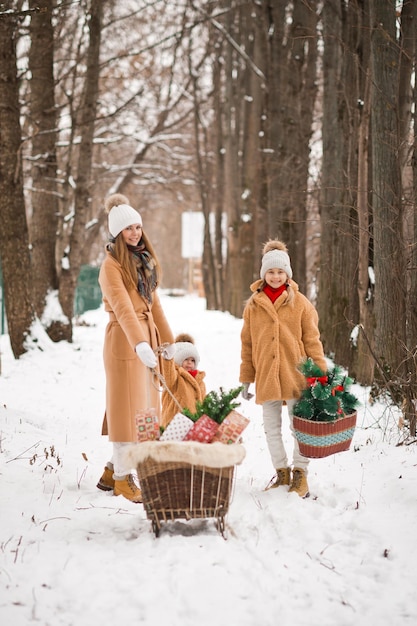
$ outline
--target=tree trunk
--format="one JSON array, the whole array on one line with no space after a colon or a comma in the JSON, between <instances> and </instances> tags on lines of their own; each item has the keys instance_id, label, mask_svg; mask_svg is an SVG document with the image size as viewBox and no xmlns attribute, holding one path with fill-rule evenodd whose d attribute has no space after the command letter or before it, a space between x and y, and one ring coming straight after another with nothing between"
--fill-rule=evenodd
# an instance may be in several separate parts
<instances>
[{"instance_id":1,"label":"tree trunk","mask_svg":"<svg viewBox=\"0 0 417 626\"><path fill-rule=\"evenodd\" d=\"M31 294L31 263L29 253L29 243L23 191L23 182L21 152L22 146L20 122L19 93L16 54L17 21L13 14L14 2L4 2L3 8L12 12L0 18L0 216L0 245L6 312L9 336L13 353L16 359L26 351L25 341L28 337L34 317Z\"/></svg>"},{"instance_id":2,"label":"tree trunk","mask_svg":"<svg viewBox=\"0 0 417 626\"><path fill-rule=\"evenodd\" d=\"M407 343L409 350L409 369L414 387L413 392L413 400L408 406L410 426L410 435L416 436L417 408L417 366L416 357L417 335L417 308L415 304L417 301L417 245L414 245L417 240L417 209L416 205L417 193L417 89L414 89L414 141L412 163L413 174L414 208L413 221L411 226L412 230L414 243L411 249L410 260L410 275L408 305L408 330ZM417 37L417 20L415 20L415 32Z\"/></svg>"},{"instance_id":3,"label":"tree trunk","mask_svg":"<svg viewBox=\"0 0 417 626\"><path fill-rule=\"evenodd\" d=\"M32 15L30 26L31 45L29 55L29 68L31 73L29 106L32 129L32 165L31 172L32 184L31 193L32 215L30 226L31 252L33 267L33 300L37 315L41 320L46 302L46 297L49 291L58 289L58 280L55 254L59 207L56 181L57 177L57 164L55 147L57 130L53 69L54 53L52 18L53 0L30 0L30 8L38 7L42 10Z\"/></svg>"},{"instance_id":4,"label":"tree trunk","mask_svg":"<svg viewBox=\"0 0 417 626\"><path fill-rule=\"evenodd\" d=\"M271 74L269 83L273 88L270 100L271 106L277 109L277 90L279 93L279 109L269 113L272 133L271 145L274 155L274 166L270 179L271 188L270 217L270 234L284 240L290 251L294 276L302 292L307 292L306 275L306 231L307 195L313 114L317 91L316 82L317 36L316 32L317 12L317 3L296 1L293 6L291 25L282 31L277 26L277 20L284 24L282 12L285 8L277 2L272 9L275 31L279 37L271 50L271 54L276 56L270 67L273 72L280 65L279 83Z\"/></svg>"},{"instance_id":5,"label":"tree trunk","mask_svg":"<svg viewBox=\"0 0 417 626\"><path fill-rule=\"evenodd\" d=\"M213 270L215 275L212 279L214 283L214 291L212 301L206 301L209 309L225 310L224 294L225 286L225 262L223 225L224 219L224 198L225 176L223 144L223 128L221 94L222 94L221 83L222 73L217 52L222 49L219 42L215 48L216 52L213 61L213 94L214 136L212 140L214 148L212 180L213 184L214 233L211 232L210 223L210 215L206 217L206 223L204 243L205 252L203 259L214 259L214 266Z\"/></svg>"},{"instance_id":6,"label":"tree trunk","mask_svg":"<svg viewBox=\"0 0 417 626\"><path fill-rule=\"evenodd\" d=\"M225 183L223 205L227 215L227 260L225 280L227 287L225 294L225 301L226 309L233 315L240 316L243 308L243 283L240 269L241 259L240 234L241 223L240 216L241 164L241 159L239 148L241 121L241 69L239 61L236 57L235 49L229 42L225 47L224 62L224 96L223 123ZM239 44L241 34L240 11L229 11L226 15L226 28L229 39ZM229 0L226 4L232 9L232 4Z\"/></svg>"},{"instance_id":7,"label":"tree trunk","mask_svg":"<svg viewBox=\"0 0 417 626\"><path fill-rule=\"evenodd\" d=\"M417 0L404 0L401 12L400 47L400 67L398 97L399 101L399 142L401 150L400 155L402 170L402 186L404 202L404 230L407 270L407 299L406 304L407 330L408 372L414 372L414 378L417 372L417 361L415 364L413 358L417 340L417 309L415 305L417 298L416 285L417 281L416 262L416 239L415 235L416 223L416 176L413 144L410 140L410 134L414 134L414 148L415 150L417 132L416 121L414 112L414 126L412 122L412 107L414 98L414 110L416 101L416 88L412 89L413 73L416 61Z\"/></svg>"},{"instance_id":8,"label":"tree trunk","mask_svg":"<svg viewBox=\"0 0 417 626\"><path fill-rule=\"evenodd\" d=\"M323 70L324 83L323 94L323 147L322 180L320 203L321 232L319 292L318 305L324 347L327 354L333 354L336 361L346 367L350 366L352 355L350 336L352 326L358 321L358 296L356 288L358 249L357 218L357 139L358 117L357 104L359 99L357 74L358 64L356 56L358 29L358 8L353 2L345 6L337 0L330 0L323 4L323 35L324 39Z\"/></svg>"},{"instance_id":9,"label":"tree trunk","mask_svg":"<svg viewBox=\"0 0 417 626\"><path fill-rule=\"evenodd\" d=\"M417 201L417 93L417 88L411 89L411 81L412 71L416 63L417 18L416 14L417 0L406 0L403 4L401 15L401 29L402 37L399 92L400 96L400 118L403 122L400 126L400 134L401 140L407 148L404 160L406 175L402 175L405 203L405 229L407 257L407 289L406 312L407 319L406 328L408 385L403 386L406 393L404 405L404 416L409 425L410 436L415 437L417 430L417 357L416 351L417 345L417 308L415 304L417 300ZM413 145L407 140L410 133L410 118L413 122ZM401 99L403 92L405 95L403 105Z\"/></svg>"},{"instance_id":10,"label":"tree trunk","mask_svg":"<svg viewBox=\"0 0 417 626\"><path fill-rule=\"evenodd\" d=\"M80 113L80 122L78 130L81 137L78 157L76 185L74 200L74 219L71 233L69 254L62 265L59 290L59 297L62 309L67 319L67 323L56 324L55 330L57 339L72 340L72 322L76 284L81 265L82 251L85 240L85 231L89 207L91 200L89 188L91 175L94 131L98 96L99 74L100 70L99 63L103 2L99 0L91 0L89 27L90 40L87 57L87 68L85 80L84 95Z\"/></svg>"},{"instance_id":11,"label":"tree trunk","mask_svg":"<svg viewBox=\"0 0 417 626\"><path fill-rule=\"evenodd\" d=\"M219 308L220 302L218 298L218 274L216 267L215 253L210 230L210 217L212 205L211 182L210 152L207 147L210 140L208 136L208 130L201 122L203 117L200 110L199 79L198 73L194 72L192 64L192 40L190 37L190 45L188 57L189 73L191 79L193 103L193 115L197 185L199 190L200 202L204 220L204 224L202 264L203 283L206 299L206 307L210 310L215 310ZM215 91L215 99L220 94Z\"/></svg>"},{"instance_id":12,"label":"tree trunk","mask_svg":"<svg viewBox=\"0 0 417 626\"><path fill-rule=\"evenodd\" d=\"M255 279L259 278L260 256L263 242L267 240L267 221L259 222L259 209L262 205L263 171L263 150L264 140L262 132L262 118L265 107L265 100L266 82L265 78L256 73L250 65L246 64L244 69L242 85L244 97L242 104L243 131L242 136L242 171L240 244L241 250L242 304L250 294L249 286ZM266 51L267 27L263 10L255 3L243 8L244 27L242 36L245 50L259 70L265 77L266 67Z\"/></svg>"},{"instance_id":13,"label":"tree trunk","mask_svg":"<svg viewBox=\"0 0 417 626\"><path fill-rule=\"evenodd\" d=\"M374 346L374 328L373 305L374 287L372 279L368 273L371 265L370 254L370 226L369 203L369 170L368 166L369 156L369 142L371 103L371 96L370 92L371 84L369 69L366 78L358 141L358 211L359 239L358 280L359 316L360 321L357 338L357 354L352 373L361 384L369 385L373 382L375 363L373 358Z\"/></svg>"},{"instance_id":14,"label":"tree trunk","mask_svg":"<svg viewBox=\"0 0 417 626\"><path fill-rule=\"evenodd\" d=\"M278 236L277 228L280 212L281 195L280 182L280 167L281 163L280 154L281 131L282 85L285 84L282 74L285 63L283 49L285 22L285 3L279 2L269 6L264 6L267 13L268 43L268 51L267 66L268 70L267 81L266 125L266 156L265 160L268 195L268 236L274 238Z\"/></svg>"},{"instance_id":15,"label":"tree trunk","mask_svg":"<svg viewBox=\"0 0 417 626\"><path fill-rule=\"evenodd\" d=\"M371 38L371 55L374 86L372 101L372 147L373 179L374 253L376 288L375 292L376 350L385 370L386 377L401 376L404 372L406 336L405 330L406 314L405 308L406 294L403 229L403 218L400 169L398 157L399 151L397 123L398 55L396 40L396 16L394 3L382 3L375 0L370 1L370 10L372 31Z\"/></svg>"},{"instance_id":16,"label":"tree trunk","mask_svg":"<svg viewBox=\"0 0 417 626\"><path fill-rule=\"evenodd\" d=\"M367 0L355 2L355 28L352 28L352 52L355 56L356 71L354 82L358 84L357 101L358 121L356 133L357 137L357 199L358 221L358 271L357 290L359 313L357 321L353 319L352 323L355 327L352 333L352 359L349 364L351 373L360 383L370 385L373 381L375 364L374 357L374 320L373 313L374 283L371 269L373 264L372 255L372 217L370 197L370 190L372 186L370 161L371 145L370 119L371 113L371 94L372 82L370 72L370 46L369 9Z\"/></svg>"},{"instance_id":17,"label":"tree trunk","mask_svg":"<svg viewBox=\"0 0 417 626\"><path fill-rule=\"evenodd\" d=\"M413 182L413 217L411 227L412 239L414 243L411 248L410 261L410 272L408 308L408 335L407 344L411 350L415 350L417 342L417 308L415 304L417 301L417 205L417 89L413 90L413 122L414 134L412 162ZM415 39L417 39L417 19L414 19L414 27ZM417 405L415 409L417 411Z\"/></svg>"},{"instance_id":18,"label":"tree trunk","mask_svg":"<svg viewBox=\"0 0 417 626\"><path fill-rule=\"evenodd\" d=\"M257 82L253 84L256 91L257 106L260 110L259 130L254 147L258 153L258 164L257 179L253 181L254 186L252 205L253 214L252 218L253 238L253 278L258 279L261 263L261 255L264 243L272 236L269 221L270 191L270 159L274 159L269 136L270 128L270 121L269 110L271 102L271 81L273 73L271 68L272 56L272 50L269 41L274 28L273 21L268 7L256 4L256 32L254 44L254 52L256 63L262 70L265 77L261 80L257 76ZM247 289L247 294L251 293Z\"/></svg>"}]
</instances>

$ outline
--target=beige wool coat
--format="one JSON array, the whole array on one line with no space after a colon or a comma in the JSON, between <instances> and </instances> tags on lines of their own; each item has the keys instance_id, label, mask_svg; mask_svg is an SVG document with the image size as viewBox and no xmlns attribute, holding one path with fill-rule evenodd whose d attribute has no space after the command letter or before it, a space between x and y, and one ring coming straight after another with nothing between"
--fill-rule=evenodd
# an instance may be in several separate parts
<instances>
[{"instance_id":1,"label":"beige wool coat","mask_svg":"<svg viewBox=\"0 0 417 626\"><path fill-rule=\"evenodd\" d=\"M256 403L261 404L267 401L297 399L305 385L305 378L297 368L306 357L312 358L322 370L327 371L327 365L325 359L318 326L318 315L312 303L299 291L298 286L294 281L290 281L294 294L293 300L287 304L288 294L287 290L273 303L263 290L258 291L264 281L258 280L250 286L253 294L246 304L243 314L243 325L241 333L241 363L239 380L243 382L256 383Z\"/></svg>"},{"instance_id":2,"label":"beige wool coat","mask_svg":"<svg viewBox=\"0 0 417 626\"><path fill-rule=\"evenodd\" d=\"M198 371L195 377L193 376L182 367L177 365L173 359L163 361L163 373L166 384L171 393L164 390L162 396L162 412L161 423L165 429L176 413L181 412L180 407L189 409L193 414L196 410L196 402L203 400L206 395L206 388L204 380L206 374L202 371ZM173 400L172 394L177 401Z\"/></svg>"},{"instance_id":3,"label":"beige wool coat","mask_svg":"<svg viewBox=\"0 0 417 626\"><path fill-rule=\"evenodd\" d=\"M106 377L106 410L102 432L109 435L109 440L113 442L133 442L137 440L136 434L135 415L138 410L149 408L155 408L159 417L161 401L158 381L153 380L152 371L144 365L135 352L135 348L138 343L146 341L154 348L164 342L174 343L174 338L160 303L157 291L153 292L153 303L149 303L133 288L128 290L123 282L120 264L108 252L99 272L99 283L102 291L104 307L109 314L109 320L105 333L103 354Z\"/></svg>"}]
</instances>

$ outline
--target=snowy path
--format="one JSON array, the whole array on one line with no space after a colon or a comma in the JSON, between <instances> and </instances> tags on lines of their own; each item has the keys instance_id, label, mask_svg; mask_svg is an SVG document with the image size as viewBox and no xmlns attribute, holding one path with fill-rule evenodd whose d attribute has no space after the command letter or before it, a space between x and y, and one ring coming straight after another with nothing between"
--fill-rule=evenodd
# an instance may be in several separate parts
<instances>
[{"instance_id":1,"label":"snowy path","mask_svg":"<svg viewBox=\"0 0 417 626\"><path fill-rule=\"evenodd\" d=\"M111 447L99 434L103 409L104 379L101 356L105 317L100 310L85 317L97 326L77 327L74 345L46 345L14 362L4 336L2 340L2 375L0 379L0 624L59 626L111 625L129 620L146 625L289 626L397 626L416 624L415 579L417 573L415 521L417 517L417 446L394 447L396 434L392 417L381 418L384 406L367 407L365 390L355 387L363 403L359 414L358 427L351 451L311 462L309 480L312 497L304 501L282 489L267 492L263 490L273 474L262 429L260 407L244 401L239 410L252 419L243 436L247 457L237 469L234 496L227 518L227 541L217 532L213 520L178 521L164 525L157 540L141 506L96 490L95 485ZM204 302L197 298L164 298L164 307L175 332L188 331L195 337L201 356L200 366L207 372L207 388L234 387L238 383L240 321L224 313L204 311ZM384 442L380 419L393 434Z\"/></svg>"}]
</instances>

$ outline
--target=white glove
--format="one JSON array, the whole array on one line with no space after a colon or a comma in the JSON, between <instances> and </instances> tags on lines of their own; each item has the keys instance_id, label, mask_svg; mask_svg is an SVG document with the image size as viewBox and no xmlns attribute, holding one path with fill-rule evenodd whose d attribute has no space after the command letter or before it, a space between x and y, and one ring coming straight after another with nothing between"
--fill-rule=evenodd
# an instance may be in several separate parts
<instances>
[{"instance_id":1,"label":"white glove","mask_svg":"<svg viewBox=\"0 0 417 626\"><path fill-rule=\"evenodd\" d=\"M244 388L241 393L243 399L248 400L249 400L254 397L254 394L250 393L249 390L250 383L244 382L246 383L242 383L242 384Z\"/></svg>"},{"instance_id":2,"label":"white glove","mask_svg":"<svg viewBox=\"0 0 417 626\"><path fill-rule=\"evenodd\" d=\"M168 344L163 348L162 353L162 357L167 360L171 360L174 356L175 352L175 344Z\"/></svg>"},{"instance_id":3,"label":"white glove","mask_svg":"<svg viewBox=\"0 0 417 626\"><path fill-rule=\"evenodd\" d=\"M137 355L144 365L150 368L155 368L157 364L157 358L149 344L146 342L141 342L137 344L135 350Z\"/></svg>"}]
</instances>

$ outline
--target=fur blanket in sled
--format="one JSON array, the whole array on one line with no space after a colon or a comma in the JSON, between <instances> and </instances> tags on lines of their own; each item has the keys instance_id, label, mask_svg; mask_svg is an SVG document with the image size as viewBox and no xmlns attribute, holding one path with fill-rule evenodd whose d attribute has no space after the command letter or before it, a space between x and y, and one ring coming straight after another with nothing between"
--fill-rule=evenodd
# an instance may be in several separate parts
<instances>
[{"instance_id":1,"label":"fur blanket in sled","mask_svg":"<svg viewBox=\"0 0 417 626\"><path fill-rule=\"evenodd\" d=\"M216 442L208 444L190 441L170 442L149 441L136 444L130 444L126 445L124 452L130 467L134 468L146 459L150 458L156 462L176 462L215 468L229 467L241 463L245 456L246 452L244 448L241 444L227 444Z\"/></svg>"}]
</instances>

